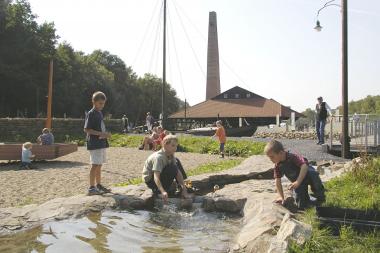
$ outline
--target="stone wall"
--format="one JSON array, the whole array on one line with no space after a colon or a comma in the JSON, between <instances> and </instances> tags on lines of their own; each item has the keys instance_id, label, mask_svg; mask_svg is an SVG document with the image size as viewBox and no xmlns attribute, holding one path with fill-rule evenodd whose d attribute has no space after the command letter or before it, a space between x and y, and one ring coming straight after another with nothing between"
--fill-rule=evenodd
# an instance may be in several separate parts
<instances>
[{"instance_id":1,"label":"stone wall","mask_svg":"<svg viewBox=\"0 0 380 253\"><path fill-rule=\"evenodd\" d=\"M40 135L43 128L44 128L46 119L42 118L0 118L0 142L14 142L35 141L36 137ZM83 130L84 123L84 119L73 119L69 118L65 119L61 118L54 118L52 124L53 133L57 141L62 141L66 140L66 135L70 139L81 138L85 136ZM122 133L122 119L111 119L109 120L105 120L107 130L113 133Z\"/></svg>"}]
</instances>

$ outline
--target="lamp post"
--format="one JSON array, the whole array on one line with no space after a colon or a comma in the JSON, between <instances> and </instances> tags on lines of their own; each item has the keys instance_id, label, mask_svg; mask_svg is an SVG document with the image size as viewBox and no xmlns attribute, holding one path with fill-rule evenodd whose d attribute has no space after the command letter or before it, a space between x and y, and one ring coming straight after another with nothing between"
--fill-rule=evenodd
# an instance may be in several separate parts
<instances>
[{"instance_id":1,"label":"lamp post","mask_svg":"<svg viewBox=\"0 0 380 253\"><path fill-rule=\"evenodd\" d=\"M317 14L317 18L316 25L314 29L319 32L323 29L318 19L319 13L325 8L331 6L337 6L341 7L342 17L342 113L343 117L342 126L342 139L341 137L342 144L341 155L344 159L349 157L350 148L348 132L348 48L347 37L348 39L347 32L347 0L341 0L341 5L336 4L332 3L336 0L332 0L327 2L323 7L318 10Z\"/></svg>"}]
</instances>

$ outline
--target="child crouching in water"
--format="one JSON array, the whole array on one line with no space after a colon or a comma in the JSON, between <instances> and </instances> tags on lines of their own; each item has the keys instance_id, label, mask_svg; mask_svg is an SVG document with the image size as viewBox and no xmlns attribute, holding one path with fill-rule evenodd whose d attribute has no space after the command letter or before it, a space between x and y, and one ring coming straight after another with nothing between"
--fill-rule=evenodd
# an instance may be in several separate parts
<instances>
[{"instance_id":1,"label":"child crouching in water","mask_svg":"<svg viewBox=\"0 0 380 253\"><path fill-rule=\"evenodd\" d=\"M275 202L284 204L284 194L281 181L281 177L285 175L288 179L292 182L288 189L293 191L296 203L299 209L304 209L311 203L308 191L308 186L309 184L317 200L315 204L319 205L325 201L325 190L318 172L316 172L314 168L308 165L307 159L284 150L282 143L276 140L271 140L266 146L264 150L265 153L275 165L274 171L274 175L277 191L280 196Z\"/></svg>"},{"instance_id":2,"label":"child crouching in water","mask_svg":"<svg viewBox=\"0 0 380 253\"><path fill-rule=\"evenodd\" d=\"M186 174L179 160L175 157L175 153L177 149L178 143L178 138L174 135L167 135L162 142L162 149L150 155L145 162L142 173L142 179L150 189L152 189L153 193L157 194L161 193L161 196L164 202L167 202L169 193L173 190L172 187L174 180L176 181L178 185L181 189L182 196L185 198L191 198L191 195L188 194L187 189L184 183L184 179L186 179Z\"/></svg>"},{"instance_id":3,"label":"child crouching in water","mask_svg":"<svg viewBox=\"0 0 380 253\"><path fill-rule=\"evenodd\" d=\"M36 156L31 153L32 148L32 144L31 142L27 142L23 144L22 149L22 160L21 158L22 163L21 164L22 168L27 169L31 169L33 168L31 164L31 159L32 159Z\"/></svg>"}]
</instances>

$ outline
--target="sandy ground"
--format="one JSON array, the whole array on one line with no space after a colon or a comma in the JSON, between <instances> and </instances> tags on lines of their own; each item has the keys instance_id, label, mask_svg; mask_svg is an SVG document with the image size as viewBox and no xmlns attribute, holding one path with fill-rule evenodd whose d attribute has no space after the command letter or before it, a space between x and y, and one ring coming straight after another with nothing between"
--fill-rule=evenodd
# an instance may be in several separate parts
<instances>
[{"instance_id":1,"label":"sandy ground","mask_svg":"<svg viewBox=\"0 0 380 253\"><path fill-rule=\"evenodd\" d=\"M0 164L0 207L18 206L35 203L42 203L53 198L69 196L75 195L87 192L89 177L89 154L85 148L80 146L79 151L51 161L37 162L35 165L39 168L35 170L20 170L19 163L4 163ZM141 151L134 148L109 148L107 151L107 162L102 169L102 183L106 186L111 186L114 184L124 182L131 178L140 177L145 159L153 152L149 151ZM177 156L181 161L186 171L202 164L221 160L218 156L201 154L186 153L177 153Z\"/></svg>"}]
</instances>

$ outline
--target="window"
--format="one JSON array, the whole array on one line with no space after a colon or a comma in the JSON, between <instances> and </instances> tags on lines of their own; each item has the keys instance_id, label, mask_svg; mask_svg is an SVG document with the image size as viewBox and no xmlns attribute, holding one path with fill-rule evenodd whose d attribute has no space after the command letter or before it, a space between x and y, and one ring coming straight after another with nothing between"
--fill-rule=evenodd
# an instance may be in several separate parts
<instances>
[{"instance_id":1,"label":"window","mask_svg":"<svg viewBox=\"0 0 380 253\"><path fill-rule=\"evenodd\" d=\"M250 92L249 94L248 92L246 95L246 98L250 98L251 96Z\"/></svg>"},{"instance_id":2,"label":"window","mask_svg":"<svg viewBox=\"0 0 380 253\"><path fill-rule=\"evenodd\" d=\"M224 94L224 98L228 98L228 94Z\"/></svg>"},{"instance_id":3,"label":"window","mask_svg":"<svg viewBox=\"0 0 380 253\"><path fill-rule=\"evenodd\" d=\"M239 94L235 94L235 98L240 98L240 95Z\"/></svg>"}]
</instances>

